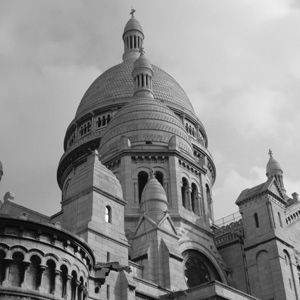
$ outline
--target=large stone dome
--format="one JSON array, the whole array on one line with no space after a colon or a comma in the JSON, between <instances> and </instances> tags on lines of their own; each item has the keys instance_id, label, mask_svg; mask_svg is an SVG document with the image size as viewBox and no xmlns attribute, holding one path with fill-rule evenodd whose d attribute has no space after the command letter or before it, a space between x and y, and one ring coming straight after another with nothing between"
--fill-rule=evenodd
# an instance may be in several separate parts
<instances>
[{"instance_id":1,"label":"large stone dome","mask_svg":"<svg viewBox=\"0 0 300 300\"><path fill-rule=\"evenodd\" d=\"M80 103L76 113L75 119L78 119L89 112L114 104L127 102L132 99L133 91L133 80L131 75L133 68L134 60L127 60L109 69L98 77L87 90ZM152 66L154 74L153 79L153 88L154 98L163 102L167 105L193 114L194 115L194 110L187 95L178 83L168 74L157 66L153 65Z\"/></svg>"}]
</instances>

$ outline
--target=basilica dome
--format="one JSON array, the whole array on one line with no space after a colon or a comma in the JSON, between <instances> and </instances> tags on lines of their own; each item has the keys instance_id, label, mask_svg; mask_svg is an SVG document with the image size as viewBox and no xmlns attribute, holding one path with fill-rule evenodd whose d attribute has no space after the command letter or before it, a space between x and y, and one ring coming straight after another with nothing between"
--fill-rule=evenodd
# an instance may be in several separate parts
<instances>
[{"instance_id":1,"label":"basilica dome","mask_svg":"<svg viewBox=\"0 0 300 300\"><path fill-rule=\"evenodd\" d=\"M119 103L126 103L132 99L133 91L133 82L131 74L135 60L127 60L109 69L98 77L87 90L80 103L76 113L75 119L79 119L86 114L91 111L103 108L107 106ZM161 101L167 105L188 113L195 115L194 110L188 97L179 84L167 73L158 67L152 64L154 76L153 77L153 90L154 98Z\"/></svg>"},{"instance_id":2,"label":"basilica dome","mask_svg":"<svg viewBox=\"0 0 300 300\"><path fill-rule=\"evenodd\" d=\"M180 142L181 151L190 155L205 156L211 157L207 150L208 142L205 128L196 115L188 96L174 78L160 68L149 62L144 55L143 45L145 37L141 26L132 13L131 19L126 24L122 37L124 45L123 61L104 72L91 84L82 98L75 115L67 129L64 140L64 153L59 163L57 174L58 183L61 189L75 161L80 163L91 150L98 149L101 143L101 152L106 151L112 144L106 138L116 139L127 132L121 133L117 138L112 131L106 132L113 126L117 126L116 116L119 121L124 110L131 113L131 109L140 109L142 105L137 105L136 97L142 99L146 96L155 99L158 112L148 111L155 115L154 122L159 120L157 124L153 124L145 130L150 132L152 126L164 123L167 129L167 133L156 134L154 140L160 135L165 147L172 135L176 136L176 143ZM136 86L142 84L145 79L145 85L152 84L142 91L136 90ZM132 120L133 123L138 119L141 124L138 126L146 126L147 122L137 116L136 120ZM164 118L162 111L167 113L170 124ZM197 146L196 155L192 149L192 144ZM146 73L142 76L136 76L141 70ZM118 124L120 132L126 130ZM144 110L147 105L142 101ZM140 114L145 115L147 109ZM145 135L143 143L147 142ZM129 103L135 103L132 107Z\"/></svg>"}]
</instances>

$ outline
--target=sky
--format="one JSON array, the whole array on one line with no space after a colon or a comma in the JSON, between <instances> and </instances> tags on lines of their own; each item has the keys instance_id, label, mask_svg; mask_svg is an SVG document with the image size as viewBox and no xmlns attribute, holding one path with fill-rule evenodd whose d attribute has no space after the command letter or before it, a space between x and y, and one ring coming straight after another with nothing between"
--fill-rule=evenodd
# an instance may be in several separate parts
<instances>
[{"instance_id":1,"label":"sky","mask_svg":"<svg viewBox=\"0 0 300 300\"><path fill-rule=\"evenodd\" d=\"M132 6L136 11L135 16L142 25L145 36L144 47L148 59L174 77L187 93L199 118L205 126L208 137L208 147L213 156L217 170L217 177L213 192L215 220L238 211L235 201L242 190L260 184L266 180L265 170L270 147L284 172L284 182L288 195L300 191L300 161L298 157L300 151L300 1L284 0L167 0L162 1L126 0L50 0L31 1L1 0L0 7L0 158L3 164L4 175L0 184L0 200L8 190L15 195L15 202L50 216L60 210L61 193L56 181L56 173L59 160L63 153L63 141L66 129L73 118L82 97L89 86L102 72L122 61L123 47L122 34Z\"/></svg>"}]
</instances>

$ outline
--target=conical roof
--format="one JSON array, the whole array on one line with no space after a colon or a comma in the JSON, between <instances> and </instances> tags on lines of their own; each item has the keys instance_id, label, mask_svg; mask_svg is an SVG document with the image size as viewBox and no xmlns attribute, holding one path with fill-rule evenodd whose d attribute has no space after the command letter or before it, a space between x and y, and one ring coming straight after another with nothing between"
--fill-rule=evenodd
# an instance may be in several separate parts
<instances>
[{"instance_id":1,"label":"conical roof","mask_svg":"<svg viewBox=\"0 0 300 300\"><path fill-rule=\"evenodd\" d=\"M164 189L155 177L154 171L152 170L150 177L146 185L143 190L141 200L141 210L146 214L153 220L156 222L160 221L164 216L168 208L168 204L166 194Z\"/></svg>"},{"instance_id":2,"label":"conical roof","mask_svg":"<svg viewBox=\"0 0 300 300\"><path fill-rule=\"evenodd\" d=\"M143 50L142 50L140 55L138 59L134 62L133 69L133 74L137 69L144 68L150 69L153 73L153 69L152 66L150 62L147 58Z\"/></svg>"},{"instance_id":3,"label":"conical roof","mask_svg":"<svg viewBox=\"0 0 300 300\"><path fill-rule=\"evenodd\" d=\"M142 27L137 19L135 19L134 14L135 11L133 9L131 12L132 17L128 20L128 21L125 26L124 30L123 35L127 32L131 30L137 30L141 32L142 34L143 32L143 31Z\"/></svg>"},{"instance_id":4,"label":"conical roof","mask_svg":"<svg viewBox=\"0 0 300 300\"><path fill-rule=\"evenodd\" d=\"M280 165L277 160L273 157L273 153L270 148L269 153L270 157L266 167L266 173L267 177L278 174L281 175L283 174L283 171Z\"/></svg>"}]
</instances>

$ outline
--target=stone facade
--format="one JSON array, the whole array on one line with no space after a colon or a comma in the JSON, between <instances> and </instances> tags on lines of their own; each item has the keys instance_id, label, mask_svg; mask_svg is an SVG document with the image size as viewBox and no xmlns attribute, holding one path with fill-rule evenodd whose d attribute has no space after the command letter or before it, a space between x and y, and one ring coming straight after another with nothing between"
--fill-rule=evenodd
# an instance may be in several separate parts
<instances>
[{"instance_id":1,"label":"stone facade","mask_svg":"<svg viewBox=\"0 0 300 300\"><path fill-rule=\"evenodd\" d=\"M64 142L64 152L58 166L57 179L62 192L61 210L52 216L47 216L13 203L13 195L7 193L0 209L0 299L63 299L72 300L105 299L183 299L284 300L299 299L298 267L299 263L298 234L297 226L300 210L297 194L291 200L284 189L282 169L271 153L267 169L267 181L256 187L243 191L237 201L242 218L223 226L214 225L212 191L216 175L216 170L213 159L207 147L208 141L204 126L196 116L188 97L176 81L164 71L150 63L143 50L144 33L132 10L132 16L125 26L123 37L124 51L122 63L111 68L98 77L83 96L75 116L67 129ZM3 174L3 166L0 162L0 181Z\"/></svg>"}]
</instances>

